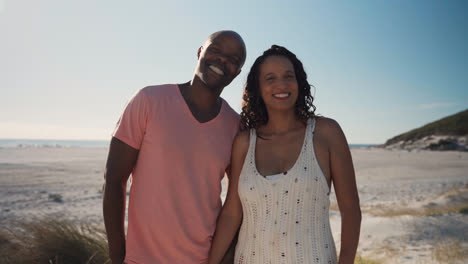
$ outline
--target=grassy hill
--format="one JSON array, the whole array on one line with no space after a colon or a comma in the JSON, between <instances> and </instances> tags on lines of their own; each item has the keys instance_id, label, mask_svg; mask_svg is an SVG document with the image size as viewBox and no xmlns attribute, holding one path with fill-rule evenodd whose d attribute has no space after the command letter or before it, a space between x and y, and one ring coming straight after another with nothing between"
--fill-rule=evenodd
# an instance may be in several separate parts
<instances>
[{"instance_id":1,"label":"grassy hill","mask_svg":"<svg viewBox=\"0 0 468 264\"><path fill-rule=\"evenodd\" d=\"M468 135L468 109L458 113L441 119L428 124L421 127L402 134L397 136L390 139L384 144L385 146L400 142L401 141L413 141L427 136L434 135L450 135L459 136Z\"/></svg>"}]
</instances>

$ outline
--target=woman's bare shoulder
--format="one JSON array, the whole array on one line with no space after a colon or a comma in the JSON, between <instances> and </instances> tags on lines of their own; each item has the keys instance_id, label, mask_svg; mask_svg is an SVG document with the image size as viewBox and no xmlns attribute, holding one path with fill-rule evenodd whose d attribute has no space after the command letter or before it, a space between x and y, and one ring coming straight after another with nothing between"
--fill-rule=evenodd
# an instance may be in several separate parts
<instances>
[{"instance_id":1,"label":"woman's bare shoulder","mask_svg":"<svg viewBox=\"0 0 468 264\"><path fill-rule=\"evenodd\" d=\"M340 126L337 121L331 118L322 116L317 116L316 118L315 116L316 124L316 129L322 130L325 132L333 132L339 130L341 130Z\"/></svg>"},{"instance_id":2,"label":"woman's bare shoulder","mask_svg":"<svg viewBox=\"0 0 468 264\"><path fill-rule=\"evenodd\" d=\"M344 138L344 134L340 126L337 121L331 118L320 116L321 117L316 117L316 123L315 128L316 134L318 134L322 137L326 138L328 142L339 142L343 140Z\"/></svg>"},{"instance_id":3,"label":"woman's bare shoulder","mask_svg":"<svg viewBox=\"0 0 468 264\"><path fill-rule=\"evenodd\" d=\"M244 130L246 131L240 131L236 136L233 143L233 154L240 154L244 153L244 155L247 151L249 146L250 135L249 130Z\"/></svg>"}]
</instances>

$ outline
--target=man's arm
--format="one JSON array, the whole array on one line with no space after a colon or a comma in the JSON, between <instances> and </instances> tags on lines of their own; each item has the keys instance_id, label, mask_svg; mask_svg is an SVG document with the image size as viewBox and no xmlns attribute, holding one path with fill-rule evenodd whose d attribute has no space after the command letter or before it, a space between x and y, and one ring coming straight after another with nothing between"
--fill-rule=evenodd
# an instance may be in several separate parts
<instances>
[{"instance_id":1,"label":"man's arm","mask_svg":"<svg viewBox=\"0 0 468 264\"><path fill-rule=\"evenodd\" d=\"M121 264L125 257L125 234L124 227L126 202L126 185L128 178L132 171L135 165L139 151L131 147L113 136L110 145L109 152L104 176L105 178L103 202L103 212L106 231L108 239L109 253L112 263L117 264Z\"/></svg>"}]
</instances>

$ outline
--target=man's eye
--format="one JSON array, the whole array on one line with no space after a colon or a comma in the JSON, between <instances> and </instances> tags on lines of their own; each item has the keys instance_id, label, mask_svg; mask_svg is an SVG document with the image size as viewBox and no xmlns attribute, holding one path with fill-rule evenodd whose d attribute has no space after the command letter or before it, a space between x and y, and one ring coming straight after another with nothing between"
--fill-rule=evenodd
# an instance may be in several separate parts
<instances>
[{"instance_id":1,"label":"man's eye","mask_svg":"<svg viewBox=\"0 0 468 264\"><path fill-rule=\"evenodd\" d=\"M238 65L239 63L237 59L233 58L230 58L228 59L231 64Z\"/></svg>"}]
</instances>

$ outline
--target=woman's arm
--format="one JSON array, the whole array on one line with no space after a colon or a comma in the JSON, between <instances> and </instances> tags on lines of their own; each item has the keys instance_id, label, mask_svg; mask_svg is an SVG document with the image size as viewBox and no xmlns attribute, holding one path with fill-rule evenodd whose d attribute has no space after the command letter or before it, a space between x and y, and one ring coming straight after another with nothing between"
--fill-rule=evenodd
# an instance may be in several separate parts
<instances>
[{"instance_id":1,"label":"woman's arm","mask_svg":"<svg viewBox=\"0 0 468 264\"><path fill-rule=\"evenodd\" d=\"M339 260L339 264L353 264L359 240L361 218L361 214L354 170L350 150L344 134L338 123L334 120L328 119L327 130L329 136L328 141L330 160L331 177L334 185L338 204L341 216L341 246Z\"/></svg>"},{"instance_id":2,"label":"woman's arm","mask_svg":"<svg viewBox=\"0 0 468 264\"><path fill-rule=\"evenodd\" d=\"M219 264L230 245L241 223L242 217L242 206L238 194L238 182L248 148L249 144L249 135L247 130L238 134L235 139L233 145L231 159L231 175L228 175L229 180L227 196L223 207L217 221L217 224L208 260L208 264Z\"/></svg>"}]
</instances>

